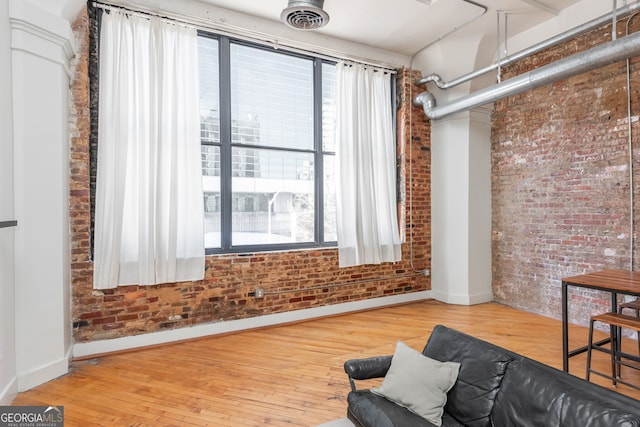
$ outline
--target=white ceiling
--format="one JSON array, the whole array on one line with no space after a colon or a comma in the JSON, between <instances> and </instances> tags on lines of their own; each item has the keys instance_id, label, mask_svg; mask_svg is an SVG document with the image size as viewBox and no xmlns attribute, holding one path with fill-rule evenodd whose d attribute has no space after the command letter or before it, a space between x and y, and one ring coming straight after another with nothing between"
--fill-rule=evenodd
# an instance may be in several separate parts
<instances>
[{"instance_id":1,"label":"white ceiling","mask_svg":"<svg viewBox=\"0 0 640 427\"><path fill-rule=\"evenodd\" d=\"M505 24L509 37L554 17L561 11L580 0L475 0L471 1L459 0L325 0L323 9L331 16L328 25L316 31L321 34L378 48L405 55L410 55L445 36L461 35L490 36L496 40L498 29L498 15L501 23L501 40L504 36ZM279 21L282 10L288 6L288 0L200 0L216 6L274 21ZM483 13L483 9L477 5L485 6L488 10Z\"/></svg>"}]
</instances>

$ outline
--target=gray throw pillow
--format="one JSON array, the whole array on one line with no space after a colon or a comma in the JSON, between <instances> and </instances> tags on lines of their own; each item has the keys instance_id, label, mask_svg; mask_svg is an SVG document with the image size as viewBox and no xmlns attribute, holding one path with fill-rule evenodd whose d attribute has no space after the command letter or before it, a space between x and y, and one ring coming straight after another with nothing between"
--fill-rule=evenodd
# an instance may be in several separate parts
<instances>
[{"instance_id":1,"label":"gray throw pillow","mask_svg":"<svg viewBox=\"0 0 640 427\"><path fill-rule=\"evenodd\" d=\"M454 362L443 362L431 359L398 340L390 367L380 387L374 388L371 391L392 401L406 408L430 422L438 426L442 425L442 418L447 398L447 393L455 384L461 364Z\"/></svg>"}]
</instances>

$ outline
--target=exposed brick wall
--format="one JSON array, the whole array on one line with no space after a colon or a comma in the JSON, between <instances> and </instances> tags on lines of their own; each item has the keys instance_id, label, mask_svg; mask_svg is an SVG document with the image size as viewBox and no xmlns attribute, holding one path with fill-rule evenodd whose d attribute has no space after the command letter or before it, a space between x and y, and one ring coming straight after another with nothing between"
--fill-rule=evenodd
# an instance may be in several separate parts
<instances>
[{"instance_id":1,"label":"exposed brick wall","mask_svg":"<svg viewBox=\"0 0 640 427\"><path fill-rule=\"evenodd\" d=\"M607 268L629 269L630 265L630 202L626 67L625 61L496 102L492 120L493 287L495 299L510 305L557 318L561 316L561 278ZM611 40L610 26L597 30L505 68L505 79ZM609 305L608 296L585 290L571 293L571 321L586 324L590 313L606 310ZM634 57L631 61L633 145L636 152L638 142L638 111L640 99L640 60ZM632 29L638 31L640 20L634 19ZM624 26L621 22L618 27L619 37L623 36ZM638 166L638 152L633 161ZM634 191L638 184L637 178L634 183Z\"/></svg>"},{"instance_id":2,"label":"exposed brick wall","mask_svg":"<svg viewBox=\"0 0 640 427\"><path fill-rule=\"evenodd\" d=\"M73 75L71 83L71 97L70 120L71 137L70 152L70 199L71 265L72 295L75 300L77 289L82 288L91 277L92 265L90 261L90 217L89 213L90 205L89 137L90 131L89 112L89 77L88 64L89 50L88 17L86 7L72 25L76 40L77 55L72 62ZM73 318L75 319L76 307L73 307Z\"/></svg>"},{"instance_id":3,"label":"exposed brick wall","mask_svg":"<svg viewBox=\"0 0 640 427\"><path fill-rule=\"evenodd\" d=\"M73 82L74 124L79 130L72 140L71 185L72 250L72 282L74 337L76 341L87 341L127 336L218 321L245 318L397 294L416 292L430 289L430 278L413 273L410 259L410 244L403 244L403 261L398 263L339 269L336 248L268 253L210 256L206 260L205 279L201 281L150 286L126 286L111 290L97 291L92 290L93 265L90 259L89 153L88 44L88 20L85 12L74 24L81 52L78 69ZM398 74L398 94L402 104L399 110L399 170L408 185L408 158L412 157L413 189L413 223L408 225L406 190L402 192L402 215L407 238L413 232L413 266L417 269L430 268L430 130L418 108L413 110L412 153L407 152L410 99L405 93L409 87L408 71L404 70ZM264 299L257 299L248 296L258 286L268 292Z\"/></svg>"}]
</instances>

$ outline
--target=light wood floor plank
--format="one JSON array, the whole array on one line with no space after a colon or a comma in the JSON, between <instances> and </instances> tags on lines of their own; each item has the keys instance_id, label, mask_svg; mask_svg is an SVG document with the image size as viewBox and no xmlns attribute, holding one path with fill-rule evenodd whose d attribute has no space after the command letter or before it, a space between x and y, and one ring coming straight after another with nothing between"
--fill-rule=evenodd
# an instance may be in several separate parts
<instances>
[{"instance_id":1,"label":"light wood floor plank","mask_svg":"<svg viewBox=\"0 0 640 427\"><path fill-rule=\"evenodd\" d=\"M312 426L344 416L349 385L341 365L346 359L392 354L398 339L421 351L435 324L444 324L561 369L561 325L558 321L493 303L468 307L447 305L434 301L421 302L208 338L72 363L70 374L33 389L19 394L13 405L65 405L65 426L210 426L233 427L282 426ZM570 329L571 347L586 345L587 329L573 325ZM570 359L571 373L583 378L586 357L581 355ZM608 368L608 355L594 352L595 367L605 372ZM640 392L621 385L616 390L639 399ZM640 373L623 371L626 379L640 384ZM379 379L360 383L365 387L379 385ZM595 377L594 382L611 387L606 379ZM630 341L625 348L634 349L636 343Z\"/></svg>"}]
</instances>

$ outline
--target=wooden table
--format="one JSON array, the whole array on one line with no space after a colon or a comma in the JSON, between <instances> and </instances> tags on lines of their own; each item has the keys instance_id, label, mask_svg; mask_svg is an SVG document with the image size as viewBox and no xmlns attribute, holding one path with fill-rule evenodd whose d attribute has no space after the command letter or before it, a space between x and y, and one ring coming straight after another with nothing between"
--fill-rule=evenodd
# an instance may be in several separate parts
<instances>
[{"instance_id":1,"label":"wooden table","mask_svg":"<svg viewBox=\"0 0 640 427\"><path fill-rule=\"evenodd\" d=\"M569 372L569 358L586 351L587 345L573 350L569 350L568 345L568 287L571 286L593 289L610 292L611 296L611 312L617 312L617 298L618 294L630 295L640 297L640 272L634 272L626 270L605 270L566 278L562 278L562 328L563 350L563 371ZM609 341L608 337L597 344L603 344Z\"/></svg>"}]
</instances>

